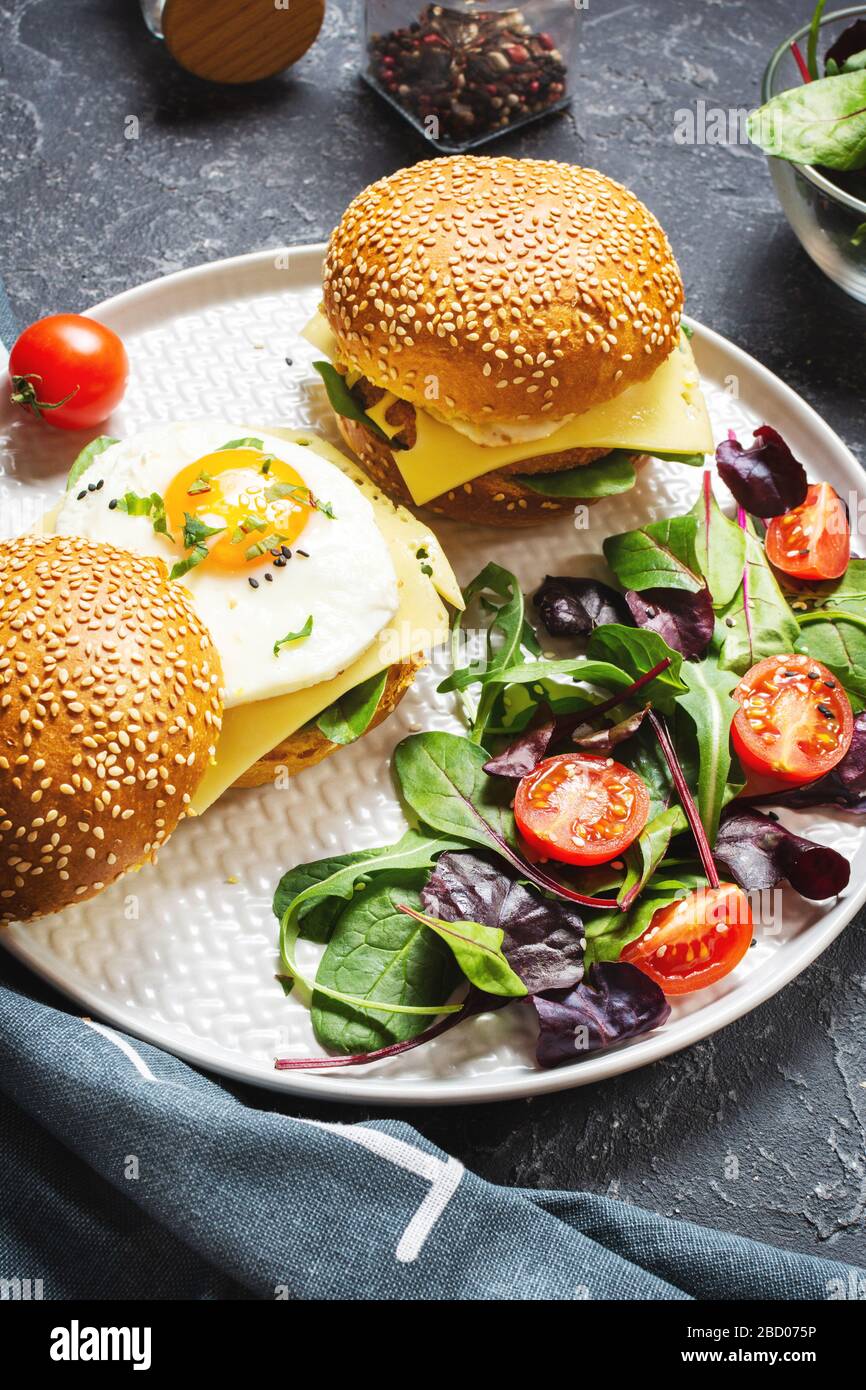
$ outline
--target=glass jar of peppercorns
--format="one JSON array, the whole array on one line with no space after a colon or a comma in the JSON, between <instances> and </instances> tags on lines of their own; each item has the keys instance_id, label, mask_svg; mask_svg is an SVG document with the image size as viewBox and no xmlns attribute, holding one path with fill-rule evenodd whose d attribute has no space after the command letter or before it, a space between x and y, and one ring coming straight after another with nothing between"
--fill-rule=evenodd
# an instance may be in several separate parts
<instances>
[{"instance_id":1,"label":"glass jar of peppercorns","mask_svg":"<svg viewBox=\"0 0 866 1390\"><path fill-rule=\"evenodd\" d=\"M437 149L450 153L466 150L568 103L579 12L587 0L448 0L448 4L424 4L422 0L366 0L366 80L421 131Z\"/></svg>"}]
</instances>

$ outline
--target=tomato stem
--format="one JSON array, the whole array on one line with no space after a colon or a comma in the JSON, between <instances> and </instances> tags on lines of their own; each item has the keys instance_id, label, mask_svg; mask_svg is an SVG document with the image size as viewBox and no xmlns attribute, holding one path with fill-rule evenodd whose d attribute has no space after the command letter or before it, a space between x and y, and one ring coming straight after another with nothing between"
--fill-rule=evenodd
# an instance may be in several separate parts
<instances>
[{"instance_id":1,"label":"tomato stem","mask_svg":"<svg viewBox=\"0 0 866 1390\"><path fill-rule=\"evenodd\" d=\"M664 721L651 708L647 716L657 736L661 749L669 768L678 795L696 842L706 877L711 888L718 888L720 882L707 836L694 800Z\"/></svg>"},{"instance_id":2,"label":"tomato stem","mask_svg":"<svg viewBox=\"0 0 866 1390\"><path fill-rule=\"evenodd\" d=\"M11 380L13 389L10 399L12 403L32 411L36 416L41 418L42 412L56 410L64 405L76 395L80 388L77 384L67 395L60 400L52 403L39 400L37 391L33 383L43 381L40 374L31 373L21 376L12 376Z\"/></svg>"}]
</instances>

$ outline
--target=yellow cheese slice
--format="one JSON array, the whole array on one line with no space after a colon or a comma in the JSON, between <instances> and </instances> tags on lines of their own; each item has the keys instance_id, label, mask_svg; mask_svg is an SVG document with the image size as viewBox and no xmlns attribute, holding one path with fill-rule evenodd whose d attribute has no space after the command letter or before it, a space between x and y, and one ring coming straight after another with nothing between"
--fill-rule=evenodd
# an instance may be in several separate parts
<instances>
[{"instance_id":1,"label":"yellow cheese slice","mask_svg":"<svg viewBox=\"0 0 866 1390\"><path fill-rule=\"evenodd\" d=\"M460 589L436 537L425 523L384 497L362 470L322 439L299 430L259 425L266 433L308 445L348 475L373 503L378 527L389 548L398 579L399 609L389 625L353 664L331 680L300 691L226 711L215 760L193 797L192 812L199 815L220 797L249 768L349 690L395 663L421 652L428 653L449 638L449 617L440 595L455 607L464 607ZM428 576L422 566L433 571Z\"/></svg>"},{"instance_id":2,"label":"yellow cheese slice","mask_svg":"<svg viewBox=\"0 0 866 1390\"><path fill-rule=\"evenodd\" d=\"M386 498L358 466L321 438L304 431L261 425L239 427L239 433L254 435L257 430L308 446L340 469L363 491L374 507L376 522L387 544L397 576L399 607L392 621L357 660L331 680L282 696L226 710L213 765L208 769L192 801L191 813L202 814L247 770L348 691L392 665L418 653L427 653L448 639L451 624L442 599L457 608L464 607L460 588L438 541L426 523ZM50 534L55 528L58 507L44 517L42 529Z\"/></svg>"},{"instance_id":3,"label":"yellow cheese slice","mask_svg":"<svg viewBox=\"0 0 866 1390\"><path fill-rule=\"evenodd\" d=\"M581 448L624 449L643 454L664 453L696 454L713 452L714 444L712 427L700 387L699 376L689 340L681 334L679 346L647 381L634 385L610 401L592 408L542 439L492 447L477 444L416 406L417 441L412 449L395 451L395 460L416 505L422 505L438 495L454 490L484 474L535 457ZM321 312L307 326L303 334L318 350L333 356L339 353L335 338ZM395 398L390 392L366 412L389 436L397 432L384 418Z\"/></svg>"}]
</instances>

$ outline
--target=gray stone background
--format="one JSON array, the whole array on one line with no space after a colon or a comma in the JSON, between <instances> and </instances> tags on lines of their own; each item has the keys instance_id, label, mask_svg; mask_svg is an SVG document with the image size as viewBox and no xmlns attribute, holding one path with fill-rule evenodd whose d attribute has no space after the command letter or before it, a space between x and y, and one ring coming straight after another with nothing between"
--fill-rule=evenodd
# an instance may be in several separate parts
<instances>
[{"instance_id":1,"label":"gray stone background","mask_svg":"<svg viewBox=\"0 0 866 1390\"><path fill-rule=\"evenodd\" d=\"M79 309L156 275L249 250L324 239L351 196L371 180L429 153L424 143L358 81L360 3L331 0L321 40L292 73L249 89L214 88L185 75L144 28L136 0L0 0L0 270L21 323L51 311ZM463 1109L401 1112L431 1139L493 1181L507 1184L590 1189L681 1217L799 1249L865 1264L866 1160L866 941L861 918L783 994L696 1048L612 1082L538 1100ZM811 11L811 0L589 0L573 110L498 141L497 152L568 159L597 167L632 186L668 229L684 272L690 313L732 339L781 376L828 419L857 454L865 433L863 311L830 285L801 253L775 201L762 155L741 145L680 147L673 140L675 112L701 99L722 108L756 105L761 73L771 48ZM293 1112L352 1120L360 1112L288 1102ZM138 143L123 139L125 115L142 121ZM271 1094L246 1092L252 1104L274 1105ZM728 1155L738 1159L739 1178L725 1178Z\"/></svg>"}]
</instances>

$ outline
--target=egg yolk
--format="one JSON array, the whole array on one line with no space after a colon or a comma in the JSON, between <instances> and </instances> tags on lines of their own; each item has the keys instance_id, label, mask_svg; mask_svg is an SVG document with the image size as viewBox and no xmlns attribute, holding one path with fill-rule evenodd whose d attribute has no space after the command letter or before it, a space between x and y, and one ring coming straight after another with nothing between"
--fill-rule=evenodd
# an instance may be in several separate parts
<instances>
[{"instance_id":1,"label":"egg yolk","mask_svg":"<svg viewBox=\"0 0 866 1390\"><path fill-rule=\"evenodd\" d=\"M203 540L209 551L207 565L231 571L246 571L270 563L272 548L293 544L303 530L317 503L300 474L284 461L251 447L226 449L203 456L178 473L169 486L164 499L169 530L178 541L182 536L189 517L219 532Z\"/></svg>"}]
</instances>

